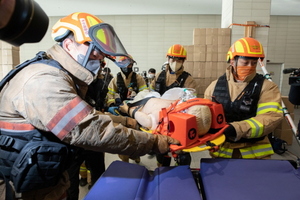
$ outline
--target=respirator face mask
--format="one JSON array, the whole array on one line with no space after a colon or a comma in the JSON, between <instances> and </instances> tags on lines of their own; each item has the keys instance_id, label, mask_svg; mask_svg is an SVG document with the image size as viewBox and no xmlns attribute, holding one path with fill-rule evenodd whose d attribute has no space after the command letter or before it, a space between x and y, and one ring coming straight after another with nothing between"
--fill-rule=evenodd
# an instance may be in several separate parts
<instances>
[{"instance_id":1,"label":"respirator face mask","mask_svg":"<svg viewBox=\"0 0 300 200\"><path fill-rule=\"evenodd\" d=\"M172 62L169 64L171 71L175 73L182 68L183 63L182 62L174 61L176 62Z\"/></svg>"},{"instance_id":2,"label":"respirator face mask","mask_svg":"<svg viewBox=\"0 0 300 200\"><path fill-rule=\"evenodd\" d=\"M94 60L88 59L88 60L84 66L83 64L86 56L82 54L78 54L77 58L77 62L79 63L95 75L97 75L101 67L101 65L100 60Z\"/></svg>"},{"instance_id":3,"label":"respirator face mask","mask_svg":"<svg viewBox=\"0 0 300 200\"><path fill-rule=\"evenodd\" d=\"M183 61L184 63L185 58L178 57L168 56L168 61L171 75L172 74L173 74L180 70L183 66Z\"/></svg>"},{"instance_id":4,"label":"respirator face mask","mask_svg":"<svg viewBox=\"0 0 300 200\"><path fill-rule=\"evenodd\" d=\"M258 58L248 57L244 57L240 56L235 59L234 75L236 79L240 81L244 81L246 77L254 73L256 73L257 59Z\"/></svg>"}]
</instances>

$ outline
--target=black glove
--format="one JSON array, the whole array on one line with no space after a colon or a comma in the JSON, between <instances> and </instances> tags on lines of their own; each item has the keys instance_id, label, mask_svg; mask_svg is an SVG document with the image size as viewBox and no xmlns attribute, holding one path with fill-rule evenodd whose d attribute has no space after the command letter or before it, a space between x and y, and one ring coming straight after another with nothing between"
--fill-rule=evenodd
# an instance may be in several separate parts
<instances>
[{"instance_id":1,"label":"black glove","mask_svg":"<svg viewBox=\"0 0 300 200\"><path fill-rule=\"evenodd\" d=\"M225 129L223 133L226 137L226 140L233 141L235 141L235 139L237 135L235 128L230 124L229 125L226 129Z\"/></svg>"},{"instance_id":2,"label":"black glove","mask_svg":"<svg viewBox=\"0 0 300 200\"><path fill-rule=\"evenodd\" d=\"M120 98L116 98L115 101L115 105L118 106L122 104L122 100Z\"/></svg>"}]
</instances>

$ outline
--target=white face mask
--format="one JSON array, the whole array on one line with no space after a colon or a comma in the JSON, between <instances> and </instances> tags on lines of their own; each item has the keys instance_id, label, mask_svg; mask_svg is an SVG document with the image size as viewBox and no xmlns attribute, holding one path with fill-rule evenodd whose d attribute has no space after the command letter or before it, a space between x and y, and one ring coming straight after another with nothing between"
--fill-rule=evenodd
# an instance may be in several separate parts
<instances>
[{"instance_id":1,"label":"white face mask","mask_svg":"<svg viewBox=\"0 0 300 200\"><path fill-rule=\"evenodd\" d=\"M97 75L100 69L100 60L88 60L88 61L86 65L87 66L82 66L84 67L95 75ZM81 64L82 64L85 57L83 54L78 54L77 58L77 62Z\"/></svg>"},{"instance_id":2,"label":"white face mask","mask_svg":"<svg viewBox=\"0 0 300 200\"><path fill-rule=\"evenodd\" d=\"M182 62L180 62L174 61L176 62L169 63L170 68L173 72L177 72L182 66Z\"/></svg>"},{"instance_id":3,"label":"white face mask","mask_svg":"<svg viewBox=\"0 0 300 200\"><path fill-rule=\"evenodd\" d=\"M148 74L148 77L152 79L153 77L154 79L154 74Z\"/></svg>"}]
</instances>

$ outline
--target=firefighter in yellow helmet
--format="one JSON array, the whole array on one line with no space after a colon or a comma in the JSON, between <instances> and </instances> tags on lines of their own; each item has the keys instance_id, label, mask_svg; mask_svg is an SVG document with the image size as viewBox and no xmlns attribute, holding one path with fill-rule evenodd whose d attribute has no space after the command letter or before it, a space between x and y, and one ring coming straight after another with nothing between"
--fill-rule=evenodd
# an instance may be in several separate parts
<instances>
[{"instance_id":1,"label":"firefighter in yellow helmet","mask_svg":"<svg viewBox=\"0 0 300 200\"><path fill-rule=\"evenodd\" d=\"M46 52L39 52L36 57L22 64L23 68L15 74L1 90L0 99L0 126L1 130L0 165L1 174L13 183L13 189L17 192L20 199L28 200L35 199L62 199L70 185L68 175L66 171L74 159L75 152L80 149L129 155L136 158L151 151L162 153L168 152L170 142L178 145L178 141L166 136L151 134L135 130L136 121L130 118L106 115L92 107L84 100L88 86L95 79L104 57L111 59L120 67L126 67L131 60L126 51L112 27L93 15L86 13L77 12L60 19L53 27L52 32L53 39L58 43L54 45ZM119 63L118 58L122 56L128 57L128 62ZM0 182L0 193L5 193L5 189L2 178ZM16 160L24 161L15 165Z\"/></svg>"},{"instance_id":2,"label":"firefighter in yellow helmet","mask_svg":"<svg viewBox=\"0 0 300 200\"><path fill-rule=\"evenodd\" d=\"M218 151L211 153L212 157L233 158L256 159L264 159L269 158L274 153L271 145L268 136L279 124L283 118L283 114L281 109L281 96L278 88L276 84L267 80L261 75L256 72L257 63L259 59L263 60L265 56L263 48L260 42L253 38L245 37L236 41L230 48L227 55L227 60L230 64L226 71L226 73L210 84L205 92L204 97L210 99L214 99L223 104L225 114L225 118L229 126L224 132L227 141L221 145Z\"/></svg>"},{"instance_id":3,"label":"firefighter in yellow helmet","mask_svg":"<svg viewBox=\"0 0 300 200\"><path fill-rule=\"evenodd\" d=\"M169 89L176 87L187 88L196 88L196 84L193 78L188 72L184 71L184 65L183 65L187 57L187 53L185 49L182 45L178 44L175 44L170 47L166 55L167 59L168 59L166 64L165 65L165 69L156 76L155 80L153 80L150 86L150 89L158 92L162 94Z\"/></svg>"},{"instance_id":4,"label":"firefighter in yellow helmet","mask_svg":"<svg viewBox=\"0 0 300 200\"><path fill-rule=\"evenodd\" d=\"M168 61L164 65L165 69L158 74L152 82L150 86L150 90L154 90L161 94L161 95L168 90L175 87L186 88L191 88L196 89L196 84L192 76L188 72L184 71L184 63L187 57L187 53L184 47L179 44L175 44L170 47L166 55ZM156 154L157 162L157 166L169 166L171 162L171 157L167 154ZM183 153L179 155L178 160L179 165L189 165L191 161L190 153Z\"/></svg>"}]
</instances>

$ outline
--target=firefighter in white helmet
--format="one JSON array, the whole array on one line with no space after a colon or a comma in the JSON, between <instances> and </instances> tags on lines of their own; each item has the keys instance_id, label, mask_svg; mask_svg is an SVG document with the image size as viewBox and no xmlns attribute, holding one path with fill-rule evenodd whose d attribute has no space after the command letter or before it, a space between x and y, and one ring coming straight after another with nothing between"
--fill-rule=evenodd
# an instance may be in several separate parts
<instances>
[{"instance_id":1,"label":"firefighter in white helmet","mask_svg":"<svg viewBox=\"0 0 300 200\"><path fill-rule=\"evenodd\" d=\"M271 145L268 136L279 124L283 118L281 103L281 96L278 88L276 84L267 80L263 76L256 73L256 67L259 59L263 60L265 56L263 48L260 42L252 38L245 37L236 41L230 48L227 55L227 60L231 65L226 69L226 73L217 80L213 81L208 87L205 92L204 97L210 99L214 99L223 105L226 120L229 126L224 132L227 141L221 145L218 151L210 153L213 157L232 158L257 159L264 159L269 158L274 153Z\"/></svg>"},{"instance_id":2,"label":"firefighter in white helmet","mask_svg":"<svg viewBox=\"0 0 300 200\"><path fill-rule=\"evenodd\" d=\"M111 59L120 67L126 67L131 60L112 27L91 14L78 12L60 19L54 26L52 30L52 36L58 43L53 46L45 53L38 54L38 59L21 70L5 85L0 94L0 126L1 130L0 163L0 169L8 179L12 180L14 188L24 200L31 199L62 199L69 185L69 179L65 171L72 160L71 154L73 147L77 147L89 150L123 154L137 157L152 151L163 153L167 152L170 144L178 144L178 141L166 136L150 134L132 129L136 127L136 121L130 118L105 115L89 105L83 100L88 86L95 79L100 67L100 62L105 57ZM25 159L23 164L31 170L17 170L21 165L14 166L15 171L11 172L14 161L20 154L24 146L33 144L38 146L45 143L53 145L55 147L41 146L40 150L46 149L57 154L48 153L39 155L39 151L31 151L29 153L38 154L37 158L43 160ZM128 56L128 62L118 62L120 56ZM51 170L59 165L59 170ZM44 165L37 165L38 160ZM67 153L59 153L60 149ZM26 151L24 156L30 156ZM17 174L23 173L24 177ZM1 193L5 190L1 187ZM46 161L51 158L51 162ZM124 127L129 126L133 128Z\"/></svg>"}]
</instances>

